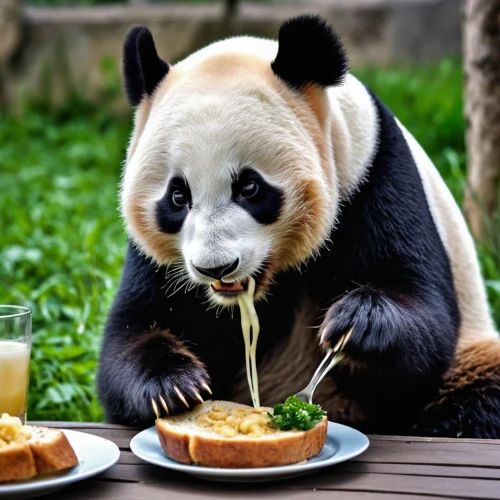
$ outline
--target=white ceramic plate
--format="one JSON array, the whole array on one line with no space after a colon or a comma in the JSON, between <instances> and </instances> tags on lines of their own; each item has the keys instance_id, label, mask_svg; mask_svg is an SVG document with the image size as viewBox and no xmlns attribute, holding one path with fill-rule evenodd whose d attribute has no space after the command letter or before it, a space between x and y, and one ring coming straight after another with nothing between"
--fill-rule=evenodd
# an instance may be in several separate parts
<instances>
[{"instance_id":1,"label":"white ceramic plate","mask_svg":"<svg viewBox=\"0 0 500 500\"><path fill-rule=\"evenodd\" d=\"M78 457L79 464L68 470L49 475L35 477L31 479L7 484L0 484L0 500L14 500L37 497L58 491L68 485L95 475L111 467L118 461L120 454L119 448L112 442L104 438L81 432L69 430L63 430Z\"/></svg>"},{"instance_id":2,"label":"white ceramic plate","mask_svg":"<svg viewBox=\"0 0 500 500\"><path fill-rule=\"evenodd\" d=\"M143 460L159 466L184 472L191 475L208 480L232 482L258 482L271 481L299 476L313 472L318 469L351 459L365 451L369 445L369 440L365 435L349 427L329 421L326 444L320 453L306 462L299 464L266 468L224 469L182 464L170 458L162 449L158 438L156 428L152 427L141 432L133 438L130 445L133 453Z\"/></svg>"}]
</instances>

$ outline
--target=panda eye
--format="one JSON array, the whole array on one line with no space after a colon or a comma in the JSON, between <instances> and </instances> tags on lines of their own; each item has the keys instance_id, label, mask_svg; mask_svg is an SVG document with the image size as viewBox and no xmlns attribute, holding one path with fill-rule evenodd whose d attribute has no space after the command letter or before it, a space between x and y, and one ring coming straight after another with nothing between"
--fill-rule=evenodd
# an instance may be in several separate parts
<instances>
[{"instance_id":1,"label":"panda eye","mask_svg":"<svg viewBox=\"0 0 500 500\"><path fill-rule=\"evenodd\" d=\"M175 206L180 207L181 207L185 206L188 202L188 200L186 194L179 190L177 190L173 192L172 197L173 202Z\"/></svg>"},{"instance_id":2,"label":"panda eye","mask_svg":"<svg viewBox=\"0 0 500 500\"><path fill-rule=\"evenodd\" d=\"M244 198L250 198L254 196L258 193L259 189L259 187L256 182L250 181L243 185L243 186L241 190L241 196Z\"/></svg>"}]
</instances>

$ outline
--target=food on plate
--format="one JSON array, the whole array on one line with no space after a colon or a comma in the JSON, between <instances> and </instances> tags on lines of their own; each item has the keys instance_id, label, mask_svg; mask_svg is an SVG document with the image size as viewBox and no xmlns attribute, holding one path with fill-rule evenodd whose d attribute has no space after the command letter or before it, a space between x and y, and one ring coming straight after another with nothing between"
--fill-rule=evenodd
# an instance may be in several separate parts
<instances>
[{"instance_id":1,"label":"food on plate","mask_svg":"<svg viewBox=\"0 0 500 500\"><path fill-rule=\"evenodd\" d=\"M30 478L42 474L63 470L78 464L78 458L63 432L57 429L26 425L22 425L20 419L4 413L0 418L0 482L5 482Z\"/></svg>"},{"instance_id":2,"label":"food on plate","mask_svg":"<svg viewBox=\"0 0 500 500\"><path fill-rule=\"evenodd\" d=\"M294 429L306 431L316 426L323 418L327 413L317 405L306 403L302 401L296 396L290 396L284 403L274 406L273 413L269 415L272 425L277 428L283 430L290 430Z\"/></svg>"},{"instance_id":3,"label":"food on plate","mask_svg":"<svg viewBox=\"0 0 500 500\"><path fill-rule=\"evenodd\" d=\"M35 462L28 442L31 437L31 433L27 427L22 425L20 419L16 417L11 417L7 414L2 414L0 421L0 482L10 481L18 479L26 479L35 476L37 473Z\"/></svg>"},{"instance_id":4,"label":"food on plate","mask_svg":"<svg viewBox=\"0 0 500 500\"><path fill-rule=\"evenodd\" d=\"M227 468L253 468L277 466L298 463L310 458L319 453L326 442L327 426L327 419L324 412L315 405L306 405L315 409L309 418L304 417L312 408L284 404L277 406L282 413L275 415L273 408L257 408L226 401L207 401L192 410L176 416L156 419L156 428L162 448L173 459L186 464L196 464L210 467ZM287 407L293 412L297 410L302 413L293 417L285 412ZM277 427L283 423L287 426L287 430ZM296 423L299 428L289 426Z\"/></svg>"}]
</instances>

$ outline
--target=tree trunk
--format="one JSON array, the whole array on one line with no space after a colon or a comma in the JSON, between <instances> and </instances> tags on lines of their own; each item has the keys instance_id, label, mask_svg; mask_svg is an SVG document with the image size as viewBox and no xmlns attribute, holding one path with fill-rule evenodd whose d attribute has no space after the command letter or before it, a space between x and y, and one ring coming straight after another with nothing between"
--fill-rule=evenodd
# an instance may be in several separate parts
<instances>
[{"instance_id":1,"label":"tree trunk","mask_svg":"<svg viewBox=\"0 0 500 500\"><path fill-rule=\"evenodd\" d=\"M21 34L21 0L0 0L0 31L1 35L0 50L0 67L2 67L8 62L18 45Z\"/></svg>"},{"instance_id":2,"label":"tree trunk","mask_svg":"<svg viewBox=\"0 0 500 500\"><path fill-rule=\"evenodd\" d=\"M7 67L13 56L21 43L22 29L21 0L0 0L0 110L8 104L8 98L6 90L6 75Z\"/></svg>"},{"instance_id":3,"label":"tree trunk","mask_svg":"<svg viewBox=\"0 0 500 500\"><path fill-rule=\"evenodd\" d=\"M500 184L500 0L465 0L464 8L465 18L464 41L465 65L465 111L467 122L466 136L468 160L468 186L465 202L465 211L472 231L478 239L484 238L488 230L488 222L498 208Z\"/></svg>"},{"instance_id":4,"label":"tree trunk","mask_svg":"<svg viewBox=\"0 0 500 500\"><path fill-rule=\"evenodd\" d=\"M230 19L234 17L236 15L238 8L239 0L224 0L224 16L226 19Z\"/></svg>"}]
</instances>

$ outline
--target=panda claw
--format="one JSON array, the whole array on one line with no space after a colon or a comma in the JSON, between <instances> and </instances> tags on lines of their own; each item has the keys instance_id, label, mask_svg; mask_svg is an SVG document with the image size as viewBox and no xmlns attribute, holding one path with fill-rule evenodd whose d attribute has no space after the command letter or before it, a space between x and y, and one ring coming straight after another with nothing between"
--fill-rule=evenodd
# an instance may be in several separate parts
<instances>
[{"instance_id":1,"label":"panda claw","mask_svg":"<svg viewBox=\"0 0 500 500\"><path fill-rule=\"evenodd\" d=\"M204 402L203 398L201 396L197 390L192 391L194 392L196 398L200 403L201 404L205 403Z\"/></svg>"},{"instance_id":2,"label":"panda claw","mask_svg":"<svg viewBox=\"0 0 500 500\"><path fill-rule=\"evenodd\" d=\"M175 390L179 398L184 404L188 409L189 407L189 405L186 400L184 396L177 387L178 386L174 386L174 390Z\"/></svg>"},{"instance_id":3,"label":"panda claw","mask_svg":"<svg viewBox=\"0 0 500 500\"><path fill-rule=\"evenodd\" d=\"M211 395L212 395L212 392L210 388L207 384L203 382L201 385L206 391L207 392Z\"/></svg>"},{"instance_id":4,"label":"panda claw","mask_svg":"<svg viewBox=\"0 0 500 500\"><path fill-rule=\"evenodd\" d=\"M156 419L159 419L160 417L158 407L156 401L152 398L151 397L151 401L154 413L155 413Z\"/></svg>"},{"instance_id":5,"label":"panda claw","mask_svg":"<svg viewBox=\"0 0 500 500\"><path fill-rule=\"evenodd\" d=\"M159 393L159 398L160 402L162 405L165 411L167 416L169 415L169 410L167 405L163 397Z\"/></svg>"}]
</instances>

